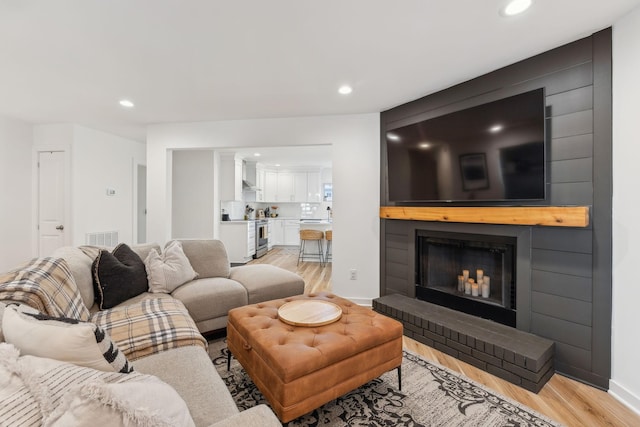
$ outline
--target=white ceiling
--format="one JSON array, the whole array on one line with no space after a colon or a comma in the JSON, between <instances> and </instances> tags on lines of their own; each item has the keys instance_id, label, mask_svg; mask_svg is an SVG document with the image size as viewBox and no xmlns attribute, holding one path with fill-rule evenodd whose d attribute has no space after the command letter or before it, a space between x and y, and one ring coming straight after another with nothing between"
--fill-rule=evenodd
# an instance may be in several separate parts
<instances>
[{"instance_id":1,"label":"white ceiling","mask_svg":"<svg viewBox=\"0 0 640 427\"><path fill-rule=\"evenodd\" d=\"M379 112L575 40L611 25L621 16L639 4L640 0L535 0L531 9L517 18L502 18L498 12L505 0L325 0L321 1L289 0L0 0L0 114L34 123L76 123L144 142L146 125L156 123ZM350 83L355 90L349 97L337 94L338 85ZM120 98L130 98L137 106L127 111L117 104Z\"/></svg>"}]
</instances>

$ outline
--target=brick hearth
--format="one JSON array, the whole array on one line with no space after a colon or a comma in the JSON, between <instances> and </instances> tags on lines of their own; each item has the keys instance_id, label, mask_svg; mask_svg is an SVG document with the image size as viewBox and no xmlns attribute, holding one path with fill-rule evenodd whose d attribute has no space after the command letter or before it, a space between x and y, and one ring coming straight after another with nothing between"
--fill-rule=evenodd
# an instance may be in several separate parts
<instances>
[{"instance_id":1,"label":"brick hearth","mask_svg":"<svg viewBox=\"0 0 640 427\"><path fill-rule=\"evenodd\" d=\"M554 349L554 342L544 338L484 319L433 304L396 294L381 297L373 300L373 307L375 311L397 319L404 324L404 335L409 337L531 391L537 393L551 377L554 373L553 363Z\"/></svg>"}]
</instances>

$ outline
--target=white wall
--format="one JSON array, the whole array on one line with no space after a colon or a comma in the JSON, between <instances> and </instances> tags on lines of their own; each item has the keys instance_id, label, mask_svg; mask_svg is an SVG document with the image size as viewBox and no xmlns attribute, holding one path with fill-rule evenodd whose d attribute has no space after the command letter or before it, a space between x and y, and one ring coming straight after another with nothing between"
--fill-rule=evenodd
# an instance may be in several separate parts
<instances>
[{"instance_id":1,"label":"white wall","mask_svg":"<svg viewBox=\"0 0 640 427\"><path fill-rule=\"evenodd\" d=\"M133 199L134 189L134 178L137 164L144 164L146 148L144 144L88 128L75 125L74 130L74 139L72 153L73 175L72 190L74 235L72 245L85 244L85 234L90 232L119 231L119 241L130 244L135 241L133 233L134 226L133 213L136 205ZM115 196L107 196L106 191L108 187L116 191Z\"/></svg>"},{"instance_id":2,"label":"white wall","mask_svg":"<svg viewBox=\"0 0 640 427\"><path fill-rule=\"evenodd\" d=\"M31 172L33 129L31 125L20 121L0 117L0 272L5 271L32 257L34 253L32 246L32 177Z\"/></svg>"},{"instance_id":3,"label":"white wall","mask_svg":"<svg viewBox=\"0 0 640 427\"><path fill-rule=\"evenodd\" d=\"M144 144L100 131L72 124L35 125L34 134L34 144L35 150L47 148L65 150L69 153L69 174L71 182L69 191L70 219L71 226L66 228L71 233L71 245L85 244L85 234L91 232L118 231L120 242L132 243L134 239L134 176L137 164L145 164L146 148ZM109 187L116 191L115 196L107 196L106 191Z\"/></svg>"},{"instance_id":4,"label":"white wall","mask_svg":"<svg viewBox=\"0 0 640 427\"><path fill-rule=\"evenodd\" d=\"M374 114L249 120L153 125L148 128L147 141L148 193L148 216L147 233L149 241L165 242L171 237L170 157L172 149L252 147L308 145L332 145L334 199L333 231L334 229L332 279L334 292L357 302L368 303L379 294L379 114ZM352 267L358 269L358 281L349 281L349 271ZM219 220L219 209L214 207L215 219Z\"/></svg>"},{"instance_id":5,"label":"white wall","mask_svg":"<svg viewBox=\"0 0 640 427\"><path fill-rule=\"evenodd\" d=\"M640 193L638 189L638 164L640 157L640 132L638 128L640 89L638 78L640 74L640 7L636 9L614 24L613 29L613 293L612 344L612 377L610 381L610 392L640 413L640 369L638 369L638 330L640 295L640 286L638 282L638 265L640 261L640 226L638 221L640 205Z\"/></svg>"},{"instance_id":6,"label":"white wall","mask_svg":"<svg viewBox=\"0 0 640 427\"><path fill-rule=\"evenodd\" d=\"M211 238L214 234L213 226L214 220L214 193L213 189L214 183L214 159L213 150L179 150L173 152L172 193L172 238Z\"/></svg>"}]
</instances>

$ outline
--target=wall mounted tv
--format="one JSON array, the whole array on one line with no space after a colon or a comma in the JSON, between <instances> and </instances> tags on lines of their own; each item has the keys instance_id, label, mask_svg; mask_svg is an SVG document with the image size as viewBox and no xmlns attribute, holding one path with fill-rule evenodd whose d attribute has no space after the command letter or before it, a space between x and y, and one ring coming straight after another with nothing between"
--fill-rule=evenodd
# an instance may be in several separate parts
<instances>
[{"instance_id":1,"label":"wall mounted tv","mask_svg":"<svg viewBox=\"0 0 640 427\"><path fill-rule=\"evenodd\" d=\"M537 89L532 91L433 118L406 126L387 131L386 140L388 197L390 202L443 202L530 201L545 199L546 175L545 112L544 89Z\"/></svg>"}]
</instances>

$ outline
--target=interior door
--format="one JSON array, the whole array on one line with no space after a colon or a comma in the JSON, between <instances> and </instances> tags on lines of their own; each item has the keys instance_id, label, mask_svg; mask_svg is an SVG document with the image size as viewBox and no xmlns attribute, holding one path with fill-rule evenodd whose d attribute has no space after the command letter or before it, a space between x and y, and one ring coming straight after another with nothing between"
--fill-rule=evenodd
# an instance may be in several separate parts
<instances>
[{"instance_id":1,"label":"interior door","mask_svg":"<svg viewBox=\"0 0 640 427\"><path fill-rule=\"evenodd\" d=\"M38 217L39 245L38 252L40 257L50 256L56 248L66 245L65 233L69 233L65 228L65 151L60 151L38 152Z\"/></svg>"}]
</instances>

